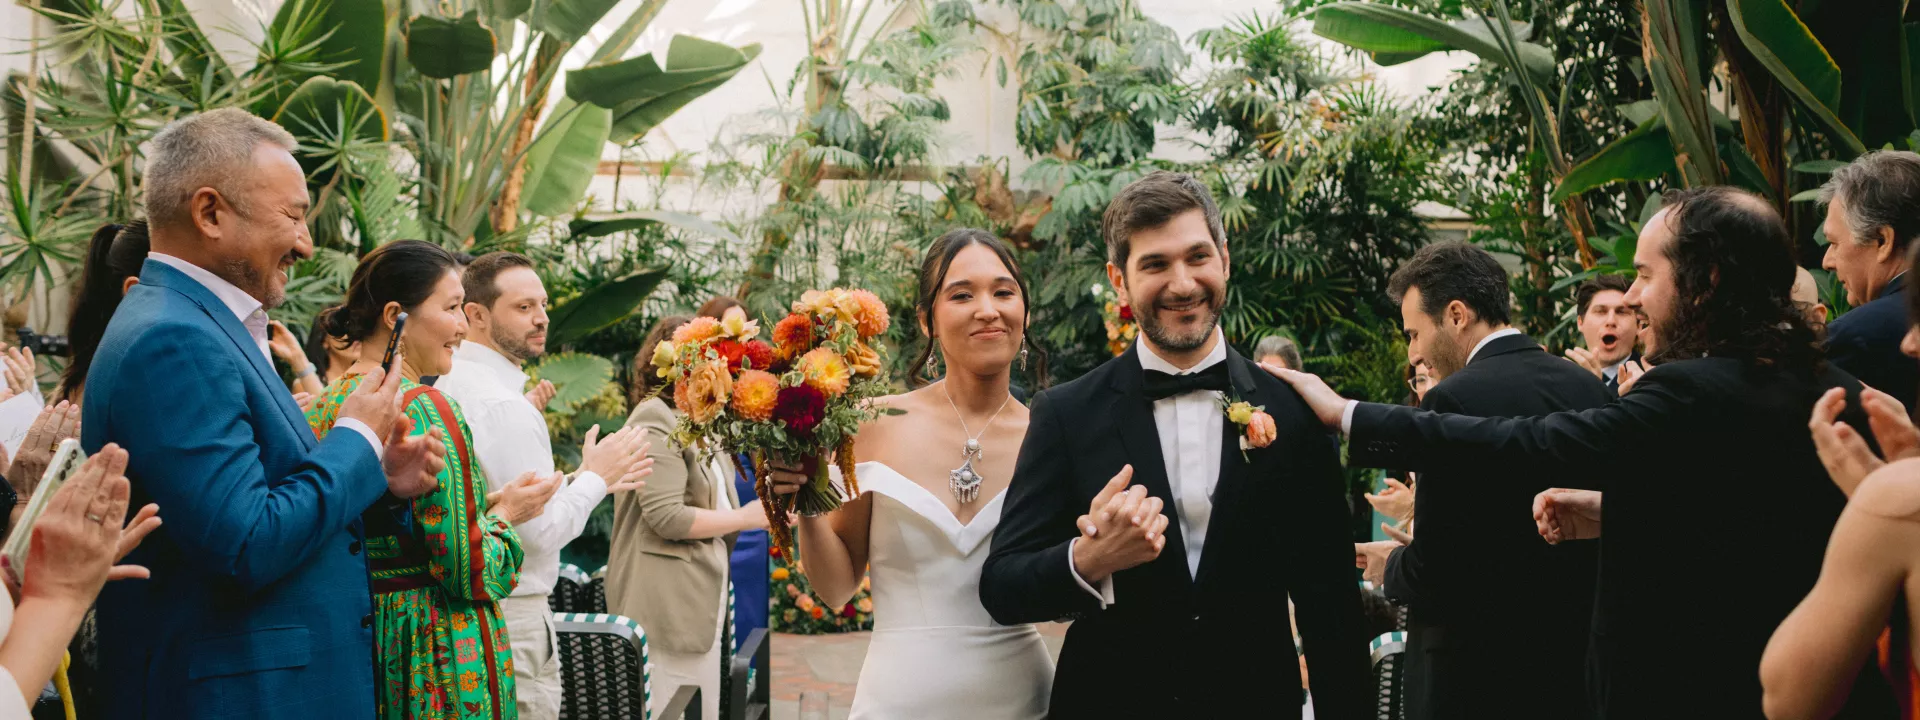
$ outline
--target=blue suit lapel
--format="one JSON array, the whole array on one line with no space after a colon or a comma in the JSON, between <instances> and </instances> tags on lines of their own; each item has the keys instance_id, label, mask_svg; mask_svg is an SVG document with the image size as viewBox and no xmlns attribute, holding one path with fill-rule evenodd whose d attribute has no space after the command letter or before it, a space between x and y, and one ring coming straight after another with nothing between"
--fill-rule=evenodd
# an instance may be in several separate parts
<instances>
[{"instance_id":1,"label":"blue suit lapel","mask_svg":"<svg viewBox=\"0 0 1920 720\"><path fill-rule=\"evenodd\" d=\"M181 294L198 305L211 321L227 335L236 350L253 369L260 380L269 388L284 388L283 382L268 360L261 352L246 328L227 306L207 288L189 276L163 262L148 259L145 263L139 280L141 284L168 289ZM301 440L303 448L311 448L318 442L289 391L269 392L282 418Z\"/></svg>"}]
</instances>

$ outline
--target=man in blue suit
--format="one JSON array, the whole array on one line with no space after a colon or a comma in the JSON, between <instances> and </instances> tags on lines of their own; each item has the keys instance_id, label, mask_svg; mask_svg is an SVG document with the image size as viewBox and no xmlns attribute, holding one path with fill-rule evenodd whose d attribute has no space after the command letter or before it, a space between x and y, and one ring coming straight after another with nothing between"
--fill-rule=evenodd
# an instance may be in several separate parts
<instances>
[{"instance_id":1,"label":"man in blue suit","mask_svg":"<svg viewBox=\"0 0 1920 720\"><path fill-rule=\"evenodd\" d=\"M1822 266L1833 272L1846 288L1849 304L1856 306L1827 326L1827 359L1862 382L1914 407L1920 390L1920 366L1901 352L1900 343L1908 331L1904 275L1908 266L1908 247L1920 230L1920 155L1903 151L1870 151L1834 173L1819 195L1828 208L1823 227L1828 243Z\"/></svg>"},{"instance_id":2,"label":"man in blue suit","mask_svg":"<svg viewBox=\"0 0 1920 720\"><path fill-rule=\"evenodd\" d=\"M369 379L341 408L338 426L352 429L318 441L268 359L266 310L283 301L287 267L313 253L305 218L310 202L291 136L276 125L238 110L219 110L179 120L154 138L144 180L153 252L107 328L84 388L82 442L92 452L112 441L127 449L134 503L157 502L168 509L167 523L127 560L150 568L151 580L114 583L99 599L100 654L112 718L373 718L371 594L359 515L372 505L426 493L443 464L443 450L433 433L411 438L395 397L398 373Z\"/></svg>"}]
</instances>

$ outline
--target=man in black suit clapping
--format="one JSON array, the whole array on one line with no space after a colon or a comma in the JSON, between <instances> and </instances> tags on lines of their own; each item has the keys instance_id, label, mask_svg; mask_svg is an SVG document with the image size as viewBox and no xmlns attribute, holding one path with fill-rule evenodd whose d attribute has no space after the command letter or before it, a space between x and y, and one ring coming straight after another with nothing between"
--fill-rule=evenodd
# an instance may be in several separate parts
<instances>
[{"instance_id":1,"label":"man in black suit clapping","mask_svg":"<svg viewBox=\"0 0 1920 720\"><path fill-rule=\"evenodd\" d=\"M1421 475L1414 511L1415 537L1406 545L1394 540L1357 544L1356 557L1366 564L1366 577L1381 584L1389 600L1410 607L1406 702L1408 720L1504 718L1585 718L1584 668L1597 558L1593 542L1551 546L1540 538L1528 514L1535 495L1569 478L1514 466L1490 464L1457 470L1438 469ZM1421 401L1425 410L1483 417L1528 417L1604 406L1616 397L1592 372L1547 353L1537 342L1509 325L1510 296L1507 273L1489 252L1459 241L1425 246L1392 276L1387 290L1400 305L1411 362L1427 362L1437 382Z\"/></svg>"},{"instance_id":2,"label":"man in black suit clapping","mask_svg":"<svg viewBox=\"0 0 1920 720\"><path fill-rule=\"evenodd\" d=\"M1786 227L1771 204L1743 190L1717 187L1676 192L1643 229L1633 261L1638 275L1625 300L1645 311L1652 336L1651 368L1620 400L1599 408L1527 418L1480 418L1344 400L1312 375L1273 369L1301 393L1322 423L1347 430L1353 463L1402 467L1433 474L1501 468L1504 472L1567 476L1612 464L1627 453L1650 459L1639 473L1607 477L1604 492L1552 488L1536 498L1533 513L1543 536L1554 542L1598 537L1603 542L1591 644L1594 665L1589 690L1600 720L1659 718L1762 718L1759 660L1772 631L1813 585L1845 497L1829 479L1806 428L1814 404L1831 387L1856 397L1861 383L1823 361L1814 334L1789 296L1794 264ZM1864 658L1851 697L1835 718L1893 718L1896 711L1884 678ZM1843 419L1856 428L1868 427L1856 409Z\"/></svg>"}]
</instances>

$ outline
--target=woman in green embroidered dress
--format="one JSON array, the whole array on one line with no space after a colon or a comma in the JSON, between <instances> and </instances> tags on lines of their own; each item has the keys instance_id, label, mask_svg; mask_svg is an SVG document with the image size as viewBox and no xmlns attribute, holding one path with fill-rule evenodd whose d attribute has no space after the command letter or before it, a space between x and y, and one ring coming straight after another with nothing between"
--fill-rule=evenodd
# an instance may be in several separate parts
<instances>
[{"instance_id":1,"label":"woman in green embroidered dress","mask_svg":"<svg viewBox=\"0 0 1920 720\"><path fill-rule=\"evenodd\" d=\"M447 450L437 489L410 502L388 498L363 514L373 593L377 705L381 720L517 719L509 637L497 604L517 585L523 550L512 525L537 515L556 486L558 477L536 482L530 474L491 499L471 446L472 436L456 403L417 380L451 368L453 349L465 335L464 294L454 258L438 245L417 241L397 241L366 255L352 277L345 304L328 319L328 334L374 348L315 400L307 418L317 435L332 431L340 404L379 363L400 312L408 313L392 370L400 373L406 418L415 434L437 431Z\"/></svg>"}]
</instances>

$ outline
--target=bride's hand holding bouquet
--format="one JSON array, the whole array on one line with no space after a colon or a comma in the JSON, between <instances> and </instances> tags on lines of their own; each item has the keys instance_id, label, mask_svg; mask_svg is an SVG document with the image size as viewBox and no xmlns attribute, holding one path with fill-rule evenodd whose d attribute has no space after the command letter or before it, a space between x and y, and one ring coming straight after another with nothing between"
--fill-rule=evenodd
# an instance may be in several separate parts
<instances>
[{"instance_id":1,"label":"bride's hand holding bouquet","mask_svg":"<svg viewBox=\"0 0 1920 720\"><path fill-rule=\"evenodd\" d=\"M859 493L853 469L853 438L859 426L881 413L865 401L890 393L883 377L884 351L871 344L890 324L887 307L869 291L838 289L809 291L793 304L791 313L774 325L769 342L758 339L759 325L738 308L729 309L722 319L696 318L679 328L668 341L659 344L652 360L660 375L673 383L675 406L683 412L675 438L683 444L735 456L746 452L755 464L756 488L777 547L790 548L789 512L816 516L840 507L844 497L827 472L836 459L846 483L847 497ZM803 469L809 480L792 492L775 492L768 468L775 465Z\"/></svg>"}]
</instances>

